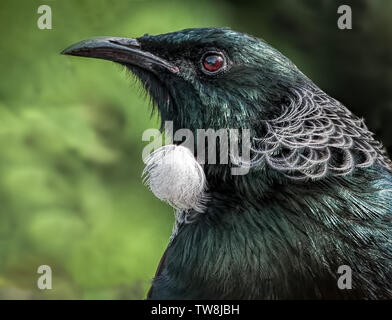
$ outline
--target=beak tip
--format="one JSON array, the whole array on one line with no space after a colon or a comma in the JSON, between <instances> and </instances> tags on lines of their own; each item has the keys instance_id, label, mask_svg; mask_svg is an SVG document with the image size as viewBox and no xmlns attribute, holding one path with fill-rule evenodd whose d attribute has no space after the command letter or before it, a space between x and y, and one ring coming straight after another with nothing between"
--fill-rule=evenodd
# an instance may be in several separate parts
<instances>
[{"instance_id":1,"label":"beak tip","mask_svg":"<svg viewBox=\"0 0 392 320\"><path fill-rule=\"evenodd\" d=\"M61 51L60 54L63 55L75 55L73 56L77 55L77 54L80 49L80 47L74 44L74 45L69 46Z\"/></svg>"},{"instance_id":2,"label":"beak tip","mask_svg":"<svg viewBox=\"0 0 392 320\"><path fill-rule=\"evenodd\" d=\"M71 47L68 47L64 49L59 53L62 55L73 55L73 46L69 46Z\"/></svg>"}]
</instances>

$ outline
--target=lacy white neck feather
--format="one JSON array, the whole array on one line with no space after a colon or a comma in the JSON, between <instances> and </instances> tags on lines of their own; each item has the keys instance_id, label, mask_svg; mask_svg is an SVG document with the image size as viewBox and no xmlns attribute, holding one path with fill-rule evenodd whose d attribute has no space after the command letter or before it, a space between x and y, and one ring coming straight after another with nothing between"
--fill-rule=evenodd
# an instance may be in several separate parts
<instances>
[{"instance_id":1,"label":"lacy white neck feather","mask_svg":"<svg viewBox=\"0 0 392 320\"><path fill-rule=\"evenodd\" d=\"M390 169L390 161L387 157L381 143L373 139L373 133L368 130L363 120L356 117L343 105L330 97L319 89L311 88L295 89L289 105L279 117L272 120L264 121L266 134L263 138L254 139L252 151L256 154L249 165L256 166L264 162L272 168L283 172L288 176L295 179L319 179L329 175L345 175L350 173L356 168L369 167L376 163Z\"/></svg>"}]
</instances>

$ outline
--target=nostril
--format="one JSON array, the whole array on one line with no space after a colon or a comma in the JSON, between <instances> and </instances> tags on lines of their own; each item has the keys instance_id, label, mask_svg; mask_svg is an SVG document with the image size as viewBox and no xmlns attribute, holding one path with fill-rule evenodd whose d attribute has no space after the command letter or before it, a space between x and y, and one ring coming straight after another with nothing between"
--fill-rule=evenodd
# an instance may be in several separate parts
<instances>
[{"instance_id":1,"label":"nostril","mask_svg":"<svg viewBox=\"0 0 392 320\"><path fill-rule=\"evenodd\" d=\"M110 43L127 47L132 48L140 48L140 44L136 39L128 38L116 38L108 40Z\"/></svg>"}]
</instances>

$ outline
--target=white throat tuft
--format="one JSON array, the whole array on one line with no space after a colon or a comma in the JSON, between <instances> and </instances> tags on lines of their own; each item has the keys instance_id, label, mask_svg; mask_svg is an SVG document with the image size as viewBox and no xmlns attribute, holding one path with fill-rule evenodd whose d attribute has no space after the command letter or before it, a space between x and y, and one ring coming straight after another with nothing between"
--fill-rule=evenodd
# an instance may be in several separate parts
<instances>
[{"instance_id":1,"label":"white throat tuft","mask_svg":"<svg viewBox=\"0 0 392 320\"><path fill-rule=\"evenodd\" d=\"M153 152L145 159L146 166L143 172L143 181L149 188L157 198L168 203L176 209L181 211L193 209L199 212L204 211L203 199L204 201L207 186L205 174L202 166L198 163L190 150L182 146L172 145L164 145Z\"/></svg>"}]
</instances>

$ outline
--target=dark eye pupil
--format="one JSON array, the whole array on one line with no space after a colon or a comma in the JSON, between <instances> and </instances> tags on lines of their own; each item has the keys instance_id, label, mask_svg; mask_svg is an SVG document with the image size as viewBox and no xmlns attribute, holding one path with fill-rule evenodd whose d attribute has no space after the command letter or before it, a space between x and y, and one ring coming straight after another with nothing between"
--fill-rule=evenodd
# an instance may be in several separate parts
<instances>
[{"instance_id":1,"label":"dark eye pupil","mask_svg":"<svg viewBox=\"0 0 392 320\"><path fill-rule=\"evenodd\" d=\"M212 72L219 70L223 66L224 62L224 60L222 56L218 55L209 55L204 58L203 63L204 68L209 71Z\"/></svg>"}]
</instances>

